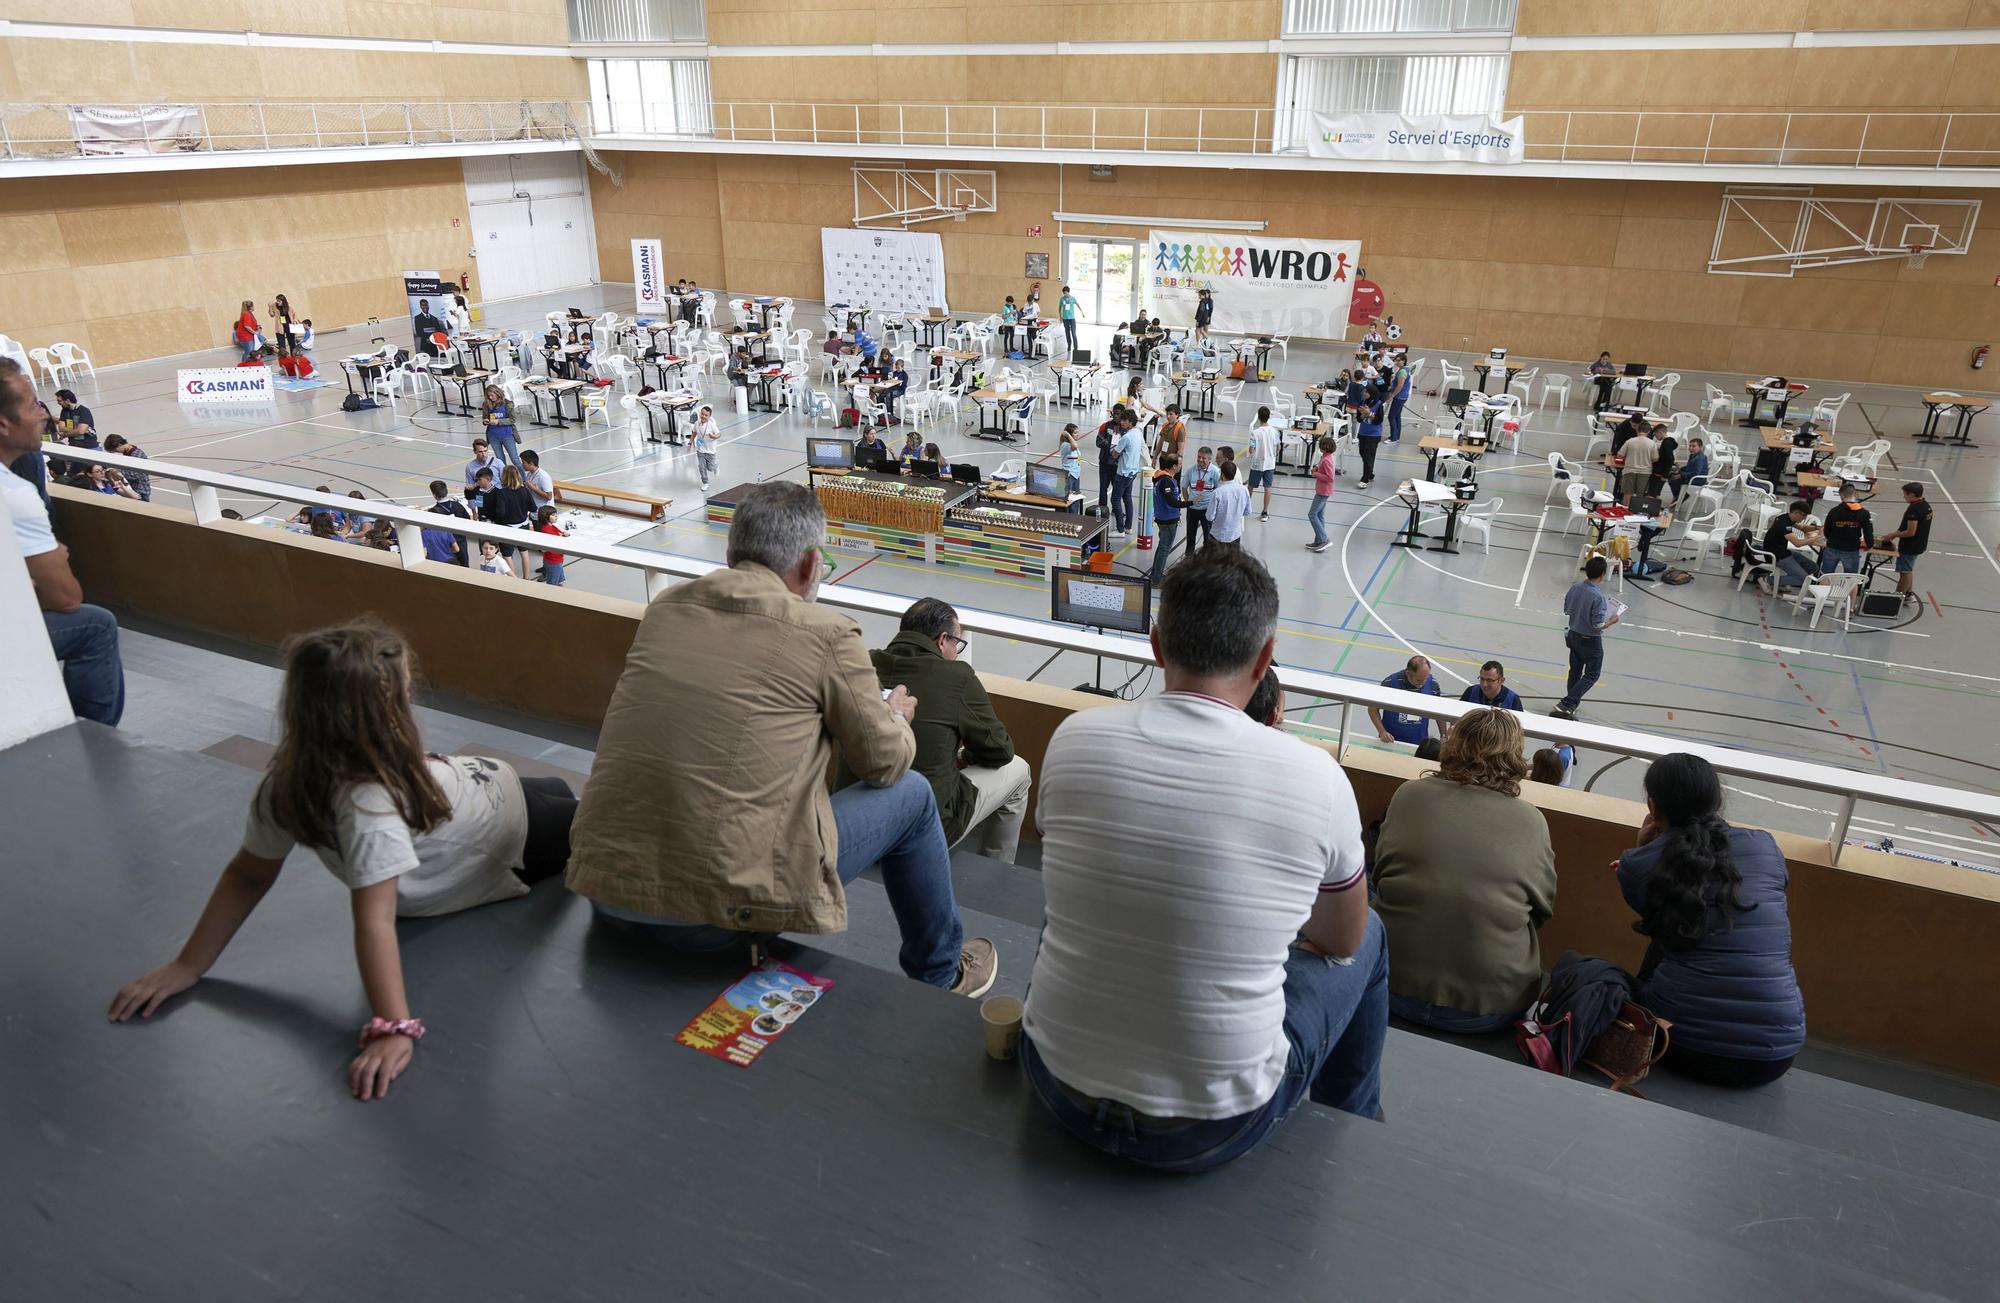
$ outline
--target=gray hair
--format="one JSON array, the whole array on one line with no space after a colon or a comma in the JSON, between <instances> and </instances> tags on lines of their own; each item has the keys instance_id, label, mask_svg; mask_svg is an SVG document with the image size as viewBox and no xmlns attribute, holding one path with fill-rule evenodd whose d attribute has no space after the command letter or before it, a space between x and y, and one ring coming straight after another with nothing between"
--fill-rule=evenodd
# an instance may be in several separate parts
<instances>
[{"instance_id":1,"label":"gray hair","mask_svg":"<svg viewBox=\"0 0 2000 1303\"><path fill-rule=\"evenodd\" d=\"M824 542L825 515L813 491L804 485L787 482L770 482L756 486L738 503L728 535L726 562L732 566L752 561L782 575L793 571L807 552Z\"/></svg>"},{"instance_id":2,"label":"gray hair","mask_svg":"<svg viewBox=\"0 0 2000 1303\"><path fill-rule=\"evenodd\" d=\"M906 612L900 621L900 631L917 633L933 640L940 636L951 633L960 623L956 610L949 604L935 597L919 598Z\"/></svg>"}]
</instances>

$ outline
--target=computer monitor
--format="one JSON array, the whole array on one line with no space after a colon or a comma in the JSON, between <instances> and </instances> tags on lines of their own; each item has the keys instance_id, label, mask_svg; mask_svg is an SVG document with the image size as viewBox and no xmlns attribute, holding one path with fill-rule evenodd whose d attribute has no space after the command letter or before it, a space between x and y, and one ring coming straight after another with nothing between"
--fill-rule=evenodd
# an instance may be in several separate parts
<instances>
[{"instance_id":1,"label":"computer monitor","mask_svg":"<svg viewBox=\"0 0 2000 1303\"><path fill-rule=\"evenodd\" d=\"M891 456L885 445L863 446L857 443L854 450L855 464L859 468L878 471L887 469L891 462Z\"/></svg>"},{"instance_id":2,"label":"computer monitor","mask_svg":"<svg viewBox=\"0 0 2000 1303\"><path fill-rule=\"evenodd\" d=\"M1462 409L1469 405L1471 397L1471 390L1464 388L1454 388L1446 391L1444 404L1447 408Z\"/></svg>"},{"instance_id":3,"label":"computer monitor","mask_svg":"<svg viewBox=\"0 0 2000 1303\"><path fill-rule=\"evenodd\" d=\"M953 465L952 470L952 479L957 482L972 484L977 484L982 480L980 468L975 464L969 462Z\"/></svg>"},{"instance_id":4,"label":"computer monitor","mask_svg":"<svg viewBox=\"0 0 2000 1303\"><path fill-rule=\"evenodd\" d=\"M1093 351L1087 349L1079 348L1072 352L1070 358L1071 363L1079 366L1092 364L1094 357Z\"/></svg>"},{"instance_id":5,"label":"computer monitor","mask_svg":"<svg viewBox=\"0 0 2000 1303\"><path fill-rule=\"evenodd\" d=\"M851 469L856 463L854 445L845 439L833 438L812 438L807 440L807 464L810 469Z\"/></svg>"},{"instance_id":6,"label":"computer monitor","mask_svg":"<svg viewBox=\"0 0 2000 1303\"><path fill-rule=\"evenodd\" d=\"M1051 571L1052 620L1105 630L1113 630L1143 636L1150 632L1152 585L1147 575L1126 575L1059 566Z\"/></svg>"},{"instance_id":7,"label":"computer monitor","mask_svg":"<svg viewBox=\"0 0 2000 1303\"><path fill-rule=\"evenodd\" d=\"M1067 501L1069 496L1069 477L1060 464L1045 464L1029 463L1026 468L1025 490L1029 495Z\"/></svg>"},{"instance_id":8,"label":"computer monitor","mask_svg":"<svg viewBox=\"0 0 2000 1303\"><path fill-rule=\"evenodd\" d=\"M918 478L935 479L939 478L939 464L936 460L922 459L915 459L910 464L910 474Z\"/></svg>"},{"instance_id":9,"label":"computer monitor","mask_svg":"<svg viewBox=\"0 0 2000 1303\"><path fill-rule=\"evenodd\" d=\"M1648 364L1636 362L1628 362L1623 365L1623 375L1629 377L1645 377L1648 372Z\"/></svg>"},{"instance_id":10,"label":"computer monitor","mask_svg":"<svg viewBox=\"0 0 2000 1303\"><path fill-rule=\"evenodd\" d=\"M1641 493L1630 494L1626 505L1636 514L1648 517L1656 517L1660 515L1663 507L1662 500L1659 496Z\"/></svg>"}]
</instances>

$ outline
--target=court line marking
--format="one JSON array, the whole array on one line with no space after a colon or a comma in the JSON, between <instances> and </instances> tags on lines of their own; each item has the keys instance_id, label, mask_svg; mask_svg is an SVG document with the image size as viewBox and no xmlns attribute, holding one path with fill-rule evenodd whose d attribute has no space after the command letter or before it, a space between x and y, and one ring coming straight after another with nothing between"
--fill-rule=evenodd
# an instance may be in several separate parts
<instances>
[{"instance_id":1,"label":"court line marking","mask_svg":"<svg viewBox=\"0 0 2000 1303\"><path fill-rule=\"evenodd\" d=\"M1547 521L1547 508L1546 500L1537 521L1536 530L1524 568L1520 583L1516 590L1515 605L1517 609L1521 607L1524 600L1525 588L1532 573L1532 568Z\"/></svg>"},{"instance_id":2,"label":"court line marking","mask_svg":"<svg viewBox=\"0 0 2000 1303\"><path fill-rule=\"evenodd\" d=\"M1439 662L1400 634L1380 614L1368 600L1362 590L1354 585L1348 557L1348 546L1358 525L1375 511L1392 502L1394 498L1384 498L1372 504L1360 513L1342 534L1341 565L1344 576L1357 601L1381 627L1388 634L1413 654L1424 655L1447 675L1463 684L1469 685L1471 681Z\"/></svg>"},{"instance_id":3,"label":"court line marking","mask_svg":"<svg viewBox=\"0 0 2000 1303\"><path fill-rule=\"evenodd\" d=\"M1922 470L1932 478L1947 501L1964 524L1986 561L1993 566L1996 574L2000 574L2000 557L1990 550L1974 528L1966 515L1944 485L1941 477L1936 470L1929 467L1923 467Z\"/></svg>"}]
</instances>

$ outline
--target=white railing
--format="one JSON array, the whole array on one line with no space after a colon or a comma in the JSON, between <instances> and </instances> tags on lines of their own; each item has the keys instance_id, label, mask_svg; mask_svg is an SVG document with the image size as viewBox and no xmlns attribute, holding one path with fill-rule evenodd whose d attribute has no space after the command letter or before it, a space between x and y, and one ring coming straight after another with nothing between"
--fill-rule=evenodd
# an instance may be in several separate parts
<instances>
[{"instance_id":1,"label":"white railing","mask_svg":"<svg viewBox=\"0 0 2000 1303\"><path fill-rule=\"evenodd\" d=\"M1643 760L1677 752L1700 754L1726 775L1834 797L1837 804L1828 839L1829 855L1837 862L1857 804L1863 801L1964 819L2000 823L2000 795L1962 790L1744 750L1730 749L1523 711L1522 722L1531 736ZM219 492L352 513L357 500L338 494L150 459L141 460L98 451L51 445L50 452L66 461L96 463L188 485L197 524L222 521ZM1307 669L1280 667L1280 677L1287 692L1312 697L1339 708L1339 728L1329 730L1345 754L1356 710L1388 709L1450 722L1476 708L1470 704L1388 688ZM960 618L967 631L1145 667L1155 662L1145 639L1092 632L1035 619L964 609ZM537 550L538 537L516 528L479 523L392 502L368 501L363 508L369 516L396 522L400 560L405 569L441 566L426 558L420 533L425 528ZM557 545L568 560L595 561L640 572L649 599L677 580L698 577L721 567L718 563L566 537ZM850 586L835 579L823 586L820 600L833 607L900 620L910 597ZM522 596L533 601L540 593L523 583Z\"/></svg>"},{"instance_id":2,"label":"white railing","mask_svg":"<svg viewBox=\"0 0 2000 1303\"><path fill-rule=\"evenodd\" d=\"M1099 152L1121 151L1250 154L1271 152L1275 115L1271 109L1243 106L1071 105L947 103L837 103L729 100L712 102L710 139L742 143L802 143L936 149L1000 149Z\"/></svg>"},{"instance_id":3,"label":"white railing","mask_svg":"<svg viewBox=\"0 0 2000 1303\"><path fill-rule=\"evenodd\" d=\"M565 101L346 101L117 104L0 104L0 158L14 161L133 155L155 155L579 140L588 107Z\"/></svg>"}]
</instances>

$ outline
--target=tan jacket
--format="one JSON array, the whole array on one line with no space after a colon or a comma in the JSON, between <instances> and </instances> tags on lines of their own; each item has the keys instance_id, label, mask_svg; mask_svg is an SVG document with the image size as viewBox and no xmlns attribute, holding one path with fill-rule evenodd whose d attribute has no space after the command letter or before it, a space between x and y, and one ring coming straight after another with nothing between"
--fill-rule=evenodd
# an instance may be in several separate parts
<instances>
[{"instance_id":1,"label":"tan jacket","mask_svg":"<svg viewBox=\"0 0 2000 1303\"><path fill-rule=\"evenodd\" d=\"M615 907L687 922L753 931L834 932L846 927L846 902L837 871L836 829L826 780L835 742L849 768L862 780L883 787L903 777L915 755L914 733L884 702L858 626L844 614L798 599L764 566L746 563L670 589L649 604L605 718L592 771L575 817L566 881L574 892Z\"/></svg>"}]
</instances>

